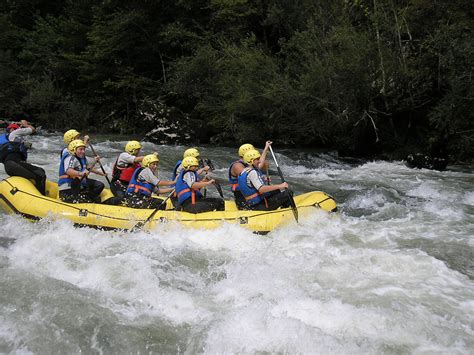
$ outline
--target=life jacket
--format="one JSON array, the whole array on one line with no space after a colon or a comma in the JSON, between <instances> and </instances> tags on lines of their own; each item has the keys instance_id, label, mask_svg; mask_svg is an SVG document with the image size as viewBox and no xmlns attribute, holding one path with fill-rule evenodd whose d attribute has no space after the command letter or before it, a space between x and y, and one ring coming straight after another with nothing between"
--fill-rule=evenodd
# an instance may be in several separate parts
<instances>
[{"instance_id":1,"label":"life jacket","mask_svg":"<svg viewBox=\"0 0 474 355\"><path fill-rule=\"evenodd\" d=\"M60 159L64 158L63 157L63 156L66 157L70 155L69 151L68 150L66 146L65 148L63 148L60 152Z\"/></svg>"},{"instance_id":2,"label":"life jacket","mask_svg":"<svg viewBox=\"0 0 474 355\"><path fill-rule=\"evenodd\" d=\"M176 164L173 170L173 174L171 178L171 180L175 180L175 179L178 174L178 168L181 166L182 160L179 160Z\"/></svg>"},{"instance_id":3,"label":"life jacket","mask_svg":"<svg viewBox=\"0 0 474 355\"><path fill-rule=\"evenodd\" d=\"M9 134L7 133L5 133L0 136L0 162L3 163L4 163L5 159L8 154L8 145L9 141L8 138Z\"/></svg>"},{"instance_id":4,"label":"life jacket","mask_svg":"<svg viewBox=\"0 0 474 355\"><path fill-rule=\"evenodd\" d=\"M0 145L2 145L9 142L8 136L10 135L7 133L3 133L5 134L0 135Z\"/></svg>"},{"instance_id":5,"label":"life jacket","mask_svg":"<svg viewBox=\"0 0 474 355\"><path fill-rule=\"evenodd\" d=\"M67 157L71 155L69 154L64 154L61 158L59 169L59 173L58 186L68 183L71 187L75 179L70 177L66 172L64 168L64 162ZM74 155L73 158L77 159L79 162L81 166L81 168L80 172L84 172L86 170L87 166L87 162L86 157L80 158ZM87 183L86 179L82 179L80 183L80 187L86 187Z\"/></svg>"},{"instance_id":6,"label":"life jacket","mask_svg":"<svg viewBox=\"0 0 474 355\"><path fill-rule=\"evenodd\" d=\"M259 176L263 179L264 177L263 173L258 169L251 167L246 167L241 173L238 178L238 182L240 190L246 201L250 205L254 205L258 204L263 200L265 200L265 194L261 194L255 187L249 187L247 183L247 178L249 173L253 170L255 170Z\"/></svg>"},{"instance_id":7,"label":"life jacket","mask_svg":"<svg viewBox=\"0 0 474 355\"><path fill-rule=\"evenodd\" d=\"M28 156L27 149L25 145L23 139L22 141L12 142L9 139L9 135L10 134L6 133L0 136L0 163L4 163L9 154L13 154L16 153L20 155L20 160L26 161Z\"/></svg>"},{"instance_id":8,"label":"life jacket","mask_svg":"<svg viewBox=\"0 0 474 355\"><path fill-rule=\"evenodd\" d=\"M228 172L228 176L229 182L231 185L231 189L233 192L238 191L240 191L238 180L238 177L234 177L232 174L232 169L235 163L240 163L244 165L244 167L247 167L248 165L240 159L235 161L230 165Z\"/></svg>"},{"instance_id":9,"label":"life jacket","mask_svg":"<svg viewBox=\"0 0 474 355\"><path fill-rule=\"evenodd\" d=\"M113 167L113 171L112 180L114 181L119 180L124 183L128 185L132 178L132 177L137 169L142 165L135 163L129 164L128 163L126 167L119 167L117 164L120 157L120 154Z\"/></svg>"},{"instance_id":10,"label":"life jacket","mask_svg":"<svg viewBox=\"0 0 474 355\"><path fill-rule=\"evenodd\" d=\"M141 167L136 169L131 178L130 182L127 187L126 194L133 194L147 196L151 196L152 193L154 189L155 185L152 184L148 182L138 180L138 176L140 172L145 168Z\"/></svg>"},{"instance_id":11,"label":"life jacket","mask_svg":"<svg viewBox=\"0 0 474 355\"><path fill-rule=\"evenodd\" d=\"M175 190L178 198L178 202L180 205L190 198L192 199L192 204L195 204L196 198L201 198L202 194L197 190L192 189L184 180L184 174L188 172L194 173L196 180L196 182L199 181L199 177L197 173L193 171L189 170L183 169L179 175L178 180L177 178L176 186Z\"/></svg>"}]
</instances>

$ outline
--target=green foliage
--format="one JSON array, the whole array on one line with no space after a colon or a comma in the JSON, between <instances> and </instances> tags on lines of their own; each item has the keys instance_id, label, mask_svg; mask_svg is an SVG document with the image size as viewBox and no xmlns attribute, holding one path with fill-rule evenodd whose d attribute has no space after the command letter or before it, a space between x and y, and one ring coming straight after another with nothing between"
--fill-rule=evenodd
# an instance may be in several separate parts
<instances>
[{"instance_id":1,"label":"green foliage","mask_svg":"<svg viewBox=\"0 0 474 355\"><path fill-rule=\"evenodd\" d=\"M472 33L473 3L465 0L440 1L422 0L345 0L329 1L241 0L117 1L71 0L59 1L29 0L3 2L0 7L0 78L4 84L0 89L1 116L10 115L23 111L30 113L40 124L54 128L68 128L73 120L105 130L133 132L164 124L182 125L196 132L196 140L235 144L236 140L257 142L270 138L282 143L337 148L353 154L376 154L401 150L405 145L429 147L441 141L451 156L461 160L472 157L473 124L472 109ZM162 109L171 115L161 116Z\"/></svg>"}]
</instances>

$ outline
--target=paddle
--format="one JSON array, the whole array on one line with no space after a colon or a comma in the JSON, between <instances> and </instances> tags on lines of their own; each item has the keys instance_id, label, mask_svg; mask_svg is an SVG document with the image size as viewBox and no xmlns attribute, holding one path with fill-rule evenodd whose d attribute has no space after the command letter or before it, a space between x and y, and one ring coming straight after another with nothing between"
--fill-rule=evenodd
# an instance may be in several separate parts
<instances>
[{"instance_id":1,"label":"paddle","mask_svg":"<svg viewBox=\"0 0 474 355\"><path fill-rule=\"evenodd\" d=\"M72 187L73 183L76 187L81 184L84 179L87 178L91 171L94 167L97 162L98 161L95 161L88 170L90 172L86 175L82 175L78 182L77 183L77 178L74 178L72 183L71 184Z\"/></svg>"},{"instance_id":2,"label":"paddle","mask_svg":"<svg viewBox=\"0 0 474 355\"><path fill-rule=\"evenodd\" d=\"M289 201L296 221L298 224L298 211L292 195L292 193L289 188L286 188L286 189L288 193ZM286 182L284 178L281 170L279 166L271 146L269 146L269 148L274 160L277 167L278 172L283 183Z\"/></svg>"},{"instance_id":3,"label":"paddle","mask_svg":"<svg viewBox=\"0 0 474 355\"><path fill-rule=\"evenodd\" d=\"M222 188L220 184L216 179L214 183L214 184L218 192L222 199L223 198L224 198L223 192ZM205 161L207 165L208 167L209 165L210 170L213 171L215 170L214 166L211 160L210 159L206 159Z\"/></svg>"},{"instance_id":4,"label":"paddle","mask_svg":"<svg viewBox=\"0 0 474 355\"><path fill-rule=\"evenodd\" d=\"M99 159L99 161L97 161L102 171L105 175L105 177L109 185L111 191L115 196L116 194L116 190L111 183L111 182L108 177L102 164ZM95 150L89 139L89 141L88 143L95 157L99 156L98 155Z\"/></svg>"},{"instance_id":5,"label":"paddle","mask_svg":"<svg viewBox=\"0 0 474 355\"><path fill-rule=\"evenodd\" d=\"M158 206L149 216L144 222L139 222L130 230L133 232L138 231L136 230L141 230L145 224L149 222L160 209L160 208L167 200L171 198L175 191L175 189L173 189L170 193Z\"/></svg>"},{"instance_id":6,"label":"paddle","mask_svg":"<svg viewBox=\"0 0 474 355\"><path fill-rule=\"evenodd\" d=\"M202 158L199 158L199 164L198 168L200 169L204 167L205 167L206 163L205 162ZM205 187L204 186L201 190L201 192L204 198L206 197L207 193L207 188ZM208 171L205 171L205 177L209 176L208 175Z\"/></svg>"},{"instance_id":7,"label":"paddle","mask_svg":"<svg viewBox=\"0 0 474 355\"><path fill-rule=\"evenodd\" d=\"M270 179L268 166L265 167L266 176L266 180L267 178L266 184L269 185L271 184L271 179Z\"/></svg>"}]
</instances>

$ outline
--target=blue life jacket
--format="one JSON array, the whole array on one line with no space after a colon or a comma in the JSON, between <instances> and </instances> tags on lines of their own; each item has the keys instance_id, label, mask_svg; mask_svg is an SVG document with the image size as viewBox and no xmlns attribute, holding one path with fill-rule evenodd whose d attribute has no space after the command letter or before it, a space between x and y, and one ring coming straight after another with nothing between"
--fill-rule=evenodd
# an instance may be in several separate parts
<instances>
[{"instance_id":1,"label":"blue life jacket","mask_svg":"<svg viewBox=\"0 0 474 355\"><path fill-rule=\"evenodd\" d=\"M59 168L59 173L58 186L60 186L67 183L71 186L74 179L67 175L66 171L64 168L64 161L70 154L66 155L62 155ZM73 158L77 159L80 163L81 167L81 172L85 171L87 167L87 161L85 157L81 158L74 156ZM86 178L82 179L80 185L82 187L87 187L87 183Z\"/></svg>"},{"instance_id":2,"label":"blue life jacket","mask_svg":"<svg viewBox=\"0 0 474 355\"><path fill-rule=\"evenodd\" d=\"M60 153L60 158L63 158L64 155L64 158L70 155L70 153L67 148L68 147L66 147L62 149Z\"/></svg>"},{"instance_id":3,"label":"blue life jacket","mask_svg":"<svg viewBox=\"0 0 474 355\"><path fill-rule=\"evenodd\" d=\"M6 133L0 136L0 163L4 163L9 154L13 154L16 153L20 154L20 159L26 162L28 156L27 149L25 145L23 140L18 142L11 142L9 139L9 135L10 134Z\"/></svg>"},{"instance_id":4,"label":"blue life jacket","mask_svg":"<svg viewBox=\"0 0 474 355\"><path fill-rule=\"evenodd\" d=\"M195 204L196 198L201 198L202 194L197 190L192 189L183 179L185 173L189 172L194 173L196 178L196 182L199 181L199 177L197 173L190 170L183 169L180 174L177 180L176 184L176 188L175 190L178 198L178 202L180 205L188 199L192 197L192 204Z\"/></svg>"},{"instance_id":5,"label":"blue life jacket","mask_svg":"<svg viewBox=\"0 0 474 355\"><path fill-rule=\"evenodd\" d=\"M3 163L4 163L5 159L8 154L8 144L9 142L8 137L8 133L5 133L0 136L0 162Z\"/></svg>"},{"instance_id":6,"label":"blue life jacket","mask_svg":"<svg viewBox=\"0 0 474 355\"><path fill-rule=\"evenodd\" d=\"M10 135L7 133L3 133L5 134L0 135L0 145L2 145L9 142L8 136Z\"/></svg>"},{"instance_id":7,"label":"blue life jacket","mask_svg":"<svg viewBox=\"0 0 474 355\"><path fill-rule=\"evenodd\" d=\"M182 162L182 160L179 160L176 164L173 171L173 176L172 174L171 180L175 180L176 177L178 173L177 172L178 169Z\"/></svg>"},{"instance_id":8,"label":"blue life jacket","mask_svg":"<svg viewBox=\"0 0 474 355\"><path fill-rule=\"evenodd\" d=\"M264 199L266 194L262 194L254 187L249 187L247 184L247 178L249 173L254 169L263 180L264 176L262 172L258 169L253 168L251 169L246 169L242 171L238 178L238 182L240 190L246 201L250 205L255 205L260 203Z\"/></svg>"},{"instance_id":9,"label":"blue life jacket","mask_svg":"<svg viewBox=\"0 0 474 355\"><path fill-rule=\"evenodd\" d=\"M138 176L140 172L145 168L141 167L137 169L136 170L131 179L126 191L126 194L135 194L140 196L141 195L150 197L153 191L155 186L151 183L143 181L138 180Z\"/></svg>"},{"instance_id":10,"label":"blue life jacket","mask_svg":"<svg viewBox=\"0 0 474 355\"><path fill-rule=\"evenodd\" d=\"M247 167L248 165L240 159L233 162L230 166L228 172L228 176L229 182L231 185L231 189L233 192L238 191L240 191L240 189L238 181L238 177L233 177L231 172L232 172L233 165L237 163L240 163L244 165L244 167Z\"/></svg>"}]
</instances>

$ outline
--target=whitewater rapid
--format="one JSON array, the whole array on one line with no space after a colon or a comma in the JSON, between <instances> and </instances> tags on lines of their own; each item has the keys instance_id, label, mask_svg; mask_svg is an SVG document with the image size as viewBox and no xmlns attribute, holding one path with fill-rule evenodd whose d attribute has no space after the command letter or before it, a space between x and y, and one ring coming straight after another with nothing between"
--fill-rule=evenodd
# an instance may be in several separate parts
<instances>
[{"instance_id":1,"label":"whitewater rapid","mask_svg":"<svg viewBox=\"0 0 474 355\"><path fill-rule=\"evenodd\" d=\"M444 172L408 169L402 162L375 162L346 161L330 155L275 148L282 170L296 193L319 189L331 194L338 203L340 213L330 214L317 210L307 219L274 231L266 236L258 236L237 226L225 224L216 230L189 230L172 223L160 225L150 233L132 233L73 227L71 222L46 220L34 223L0 212L2 231L0 238L0 353L244 353L260 352L337 354L372 353L430 353L471 354L474 347L474 270L473 266L474 204L474 174L470 167L456 167ZM35 136L29 162L43 166L51 179L55 180L62 141L59 134ZM144 152L160 152L160 176L167 179L184 147L144 143ZM234 157L236 148L202 147L202 153L213 160L218 178L225 179L228 165ZM101 137L93 146L104 157L105 169L110 171L115 157L127 141L123 139ZM2 165L0 178L6 177Z\"/></svg>"}]
</instances>

